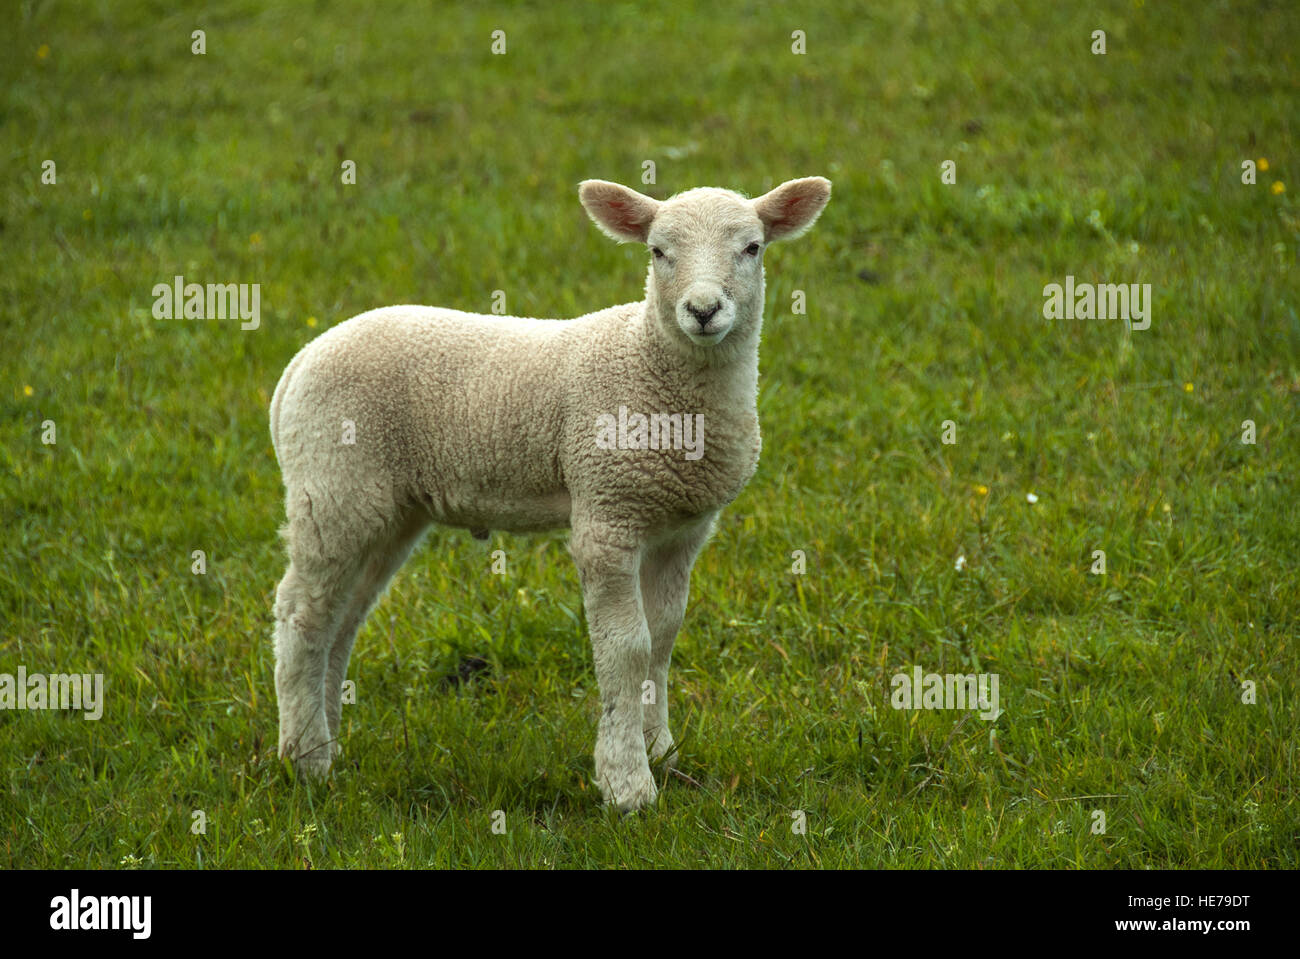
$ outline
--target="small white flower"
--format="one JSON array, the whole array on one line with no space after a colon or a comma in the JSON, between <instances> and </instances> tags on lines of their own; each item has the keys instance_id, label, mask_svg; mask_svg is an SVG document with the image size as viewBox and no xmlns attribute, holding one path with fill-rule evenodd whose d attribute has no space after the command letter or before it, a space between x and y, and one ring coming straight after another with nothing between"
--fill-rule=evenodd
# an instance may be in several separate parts
<instances>
[{"instance_id":1,"label":"small white flower","mask_svg":"<svg viewBox=\"0 0 1300 959\"><path fill-rule=\"evenodd\" d=\"M1032 492L1027 494L1026 499L1028 503L1033 504L1038 503L1038 498L1036 494Z\"/></svg>"},{"instance_id":2,"label":"small white flower","mask_svg":"<svg viewBox=\"0 0 1300 959\"><path fill-rule=\"evenodd\" d=\"M962 571L967 565L966 557L963 555L959 555L956 560L955 565L955 571Z\"/></svg>"}]
</instances>

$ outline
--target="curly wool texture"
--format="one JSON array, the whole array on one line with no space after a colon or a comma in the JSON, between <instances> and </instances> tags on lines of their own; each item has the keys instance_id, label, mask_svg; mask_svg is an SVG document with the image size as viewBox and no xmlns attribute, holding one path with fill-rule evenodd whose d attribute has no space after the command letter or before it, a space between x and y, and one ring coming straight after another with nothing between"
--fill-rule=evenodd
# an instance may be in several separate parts
<instances>
[{"instance_id":1,"label":"curly wool texture","mask_svg":"<svg viewBox=\"0 0 1300 959\"><path fill-rule=\"evenodd\" d=\"M600 514L603 524L625 531L630 538L651 537L682 519L716 509L735 499L755 469L760 445L753 371L682 368L670 362L651 364L643 302L618 306L569 321L486 316L419 306L394 306L363 313L316 338L291 362L272 400L273 441L288 491L311 498L315 515L325 507L355 514L356 522L319 534L319 514L307 530L315 550L337 559L365 545L364 538L397 526L410 511L426 511L431 521L458 527L522 533L568 526L574 501ZM617 416L620 407L645 413L681 413L703 417L703 457L689 461L679 449L600 449L596 441L601 416ZM341 441L350 427L355 442Z\"/></svg>"},{"instance_id":2,"label":"curly wool texture","mask_svg":"<svg viewBox=\"0 0 1300 959\"><path fill-rule=\"evenodd\" d=\"M607 799L626 810L647 806L657 794L646 756L674 758L666 695L671 650L686 608L690 571L719 511L739 494L756 468L760 447L755 391L763 299L762 248L808 228L829 199L829 181L811 178L789 182L757 200L706 187L661 202L605 181L584 181L579 196L592 219L613 239L646 243L653 253L644 299L565 321L489 316L421 306L392 306L363 313L322 334L292 358L270 403L271 434L285 484L289 567L277 590L275 644L281 751L308 774L326 774L337 750L341 689L356 632L386 584L431 522L465 528L481 538L489 529L519 533L571 526L570 546L582 584L602 705L595 757L596 779ZM649 418L663 427L651 440L635 426Z\"/></svg>"}]
</instances>

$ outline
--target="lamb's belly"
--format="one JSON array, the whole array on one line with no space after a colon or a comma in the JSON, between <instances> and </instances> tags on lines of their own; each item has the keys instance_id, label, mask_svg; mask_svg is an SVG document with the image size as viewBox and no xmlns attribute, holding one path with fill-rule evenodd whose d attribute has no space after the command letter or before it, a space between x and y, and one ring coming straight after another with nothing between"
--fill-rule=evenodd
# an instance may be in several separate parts
<instances>
[{"instance_id":1,"label":"lamb's belly","mask_svg":"<svg viewBox=\"0 0 1300 959\"><path fill-rule=\"evenodd\" d=\"M566 528L570 525L571 499L567 490L561 489L540 493L499 490L482 490L465 497L449 495L440 503L434 503L431 512L436 522L473 530L491 530L515 533L527 533Z\"/></svg>"},{"instance_id":2,"label":"lamb's belly","mask_svg":"<svg viewBox=\"0 0 1300 959\"><path fill-rule=\"evenodd\" d=\"M542 412L524 403L513 408L497 395L482 393L483 377L466 385L438 414L423 421L411 440L421 450L418 483L433 521L474 530L533 532L568 527L572 501L560 475L552 436L555 431Z\"/></svg>"}]
</instances>

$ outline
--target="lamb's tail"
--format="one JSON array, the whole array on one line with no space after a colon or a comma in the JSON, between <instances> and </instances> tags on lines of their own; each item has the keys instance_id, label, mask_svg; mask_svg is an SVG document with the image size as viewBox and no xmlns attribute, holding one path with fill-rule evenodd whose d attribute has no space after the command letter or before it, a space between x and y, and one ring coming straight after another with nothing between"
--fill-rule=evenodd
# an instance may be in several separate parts
<instances>
[{"instance_id":1,"label":"lamb's tail","mask_svg":"<svg viewBox=\"0 0 1300 959\"><path fill-rule=\"evenodd\" d=\"M280 412L284 395L287 391L289 383L294 371L301 361L306 351L305 347L297 353L286 368L280 378L273 395L270 406L270 432L273 446L279 461L279 434Z\"/></svg>"}]
</instances>

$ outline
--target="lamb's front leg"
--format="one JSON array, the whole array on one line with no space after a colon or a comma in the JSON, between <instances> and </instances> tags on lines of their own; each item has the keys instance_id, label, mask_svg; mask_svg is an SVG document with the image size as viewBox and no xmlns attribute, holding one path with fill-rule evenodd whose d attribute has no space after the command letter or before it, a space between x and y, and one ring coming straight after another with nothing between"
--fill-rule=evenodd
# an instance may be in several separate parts
<instances>
[{"instance_id":1,"label":"lamb's front leg","mask_svg":"<svg viewBox=\"0 0 1300 959\"><path fill-rule=\"evenodd\" d=\"M642 716L645 743L653 760L668 755L667 765L675 768L678 754L672 752L674 741L669 727L668 706L668 677L674 643L683 621L688 602L690 574L696 557L712 529L713 520L711 516L697 526L683 530L671 540L648 549L643 557L640 573L640 586L644 610L652 641L652 647L648 677L651 683L652 702L643 695Z\"/></svg>"},{"instance_id":2,"label":"lamb's front leg","mask_svg":"<svg viewBox=\"0 0 1300 959\"><path fill-rule=\"evenodd\" d=\"M641 691L649 669L652 639L643 613L638 582L639 550L600 529L575 528L570 547L581 579L602 706L594 758L596 780L605 798L627 813L653 804L657 792L647 759L642 728Z\"/></svg>"}]
</instances>

